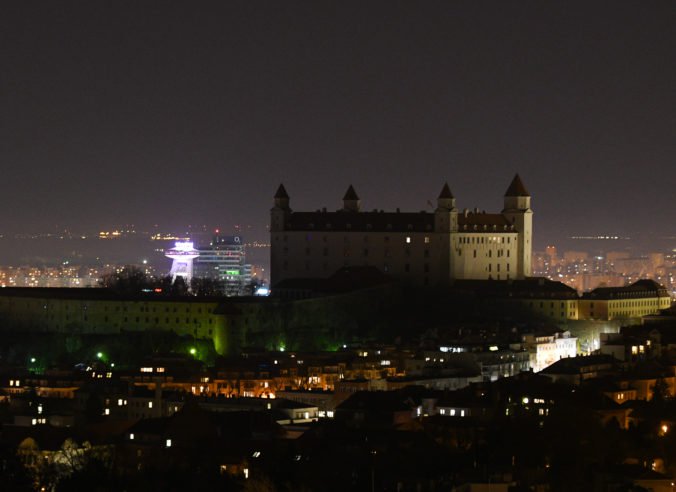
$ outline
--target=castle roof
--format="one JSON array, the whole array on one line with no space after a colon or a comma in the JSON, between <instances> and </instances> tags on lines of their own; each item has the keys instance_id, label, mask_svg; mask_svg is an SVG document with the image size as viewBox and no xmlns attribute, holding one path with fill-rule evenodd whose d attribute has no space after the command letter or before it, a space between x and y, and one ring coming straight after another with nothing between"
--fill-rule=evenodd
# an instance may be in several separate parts
<instances>
[{"instance_id":1,"label":"castle roof","mask_svg":"<svg viewBox=\"0 0 676 492\"><path fill-rule=\"evenodd\" d=\"M433 231L434 225L434 214L426 213L369 212L349 213L339 212L295 212L290 214L285 229L290 230L299 230L348 231L411 232L420 232Z\"/></svg>"},{"instance_id":2,"label":"castle roof","mask_svg":"<svg viewBox=\"0 0 676 492\"><path fill-rule=\"evenodd\" d=\"M497 213L473 213L469 212L458 215L458 224L461 231L468 230L476 225L478 231L483 230L484 226L493 228L494 225L497 231L502 231L511 230L511 225L512 225L504 215ZM467 230L463 227L468 226Z\"/></svg>"},{"instance_id":3,"label":"castle roof","mask_svg":"<svg viewBox=\"0 0 676 492\"><path fill-rule=\"evenodd\" d=\"M577 291L571 287L561 282L551 280L544 278L530 277L530 278L515 280L485 280L463 279L455 280L453 284L456 289L473 291L483 296L496 297L544 299L554 299L558 300L578 298Z\"/></svg>"},{"instance_id":4,"label":"castle roof","mask_svg":"<svg viewBox=\"0 0 676 492\"><path fill-rule=\"evenodd\" d=\"M635 282L630 285L622 287L599 287L582 295L584 299L604 299L602 300L615 299L642 298L649 297L669 297L668 291L663 286L651 279L643 279Z\"/></svg>"},{"instance_id":5,"label":"castle roof","mask_svg":"<svg viewBox=\"0 0 676 492\"><path fill-rule=\"evenodd\" d=\"M343 200L359 200L359 198L354 189L352 185L349 185L349 186L343 198Z\"/></svg>"},{"instance_id":6,"label":"castle roof","mask_svg":"<svg viewBox=\"0 0 676 492\"><path fill-rule=\"evenodd\" d=\"M287 199L290 197L287 193L283 184L280 184L274 196L275 199L285 198Z\"/></svg>"},{"instance_id":7,"label":"castle roof","mask_svg":"<svg viewBox=\"0 0 676 492\"><path fill-rule=\"evenodd\" d=\"M440 199L450 199L454 198L454 197L447 182L446 182L443 187L438 197Z\"/></svg>"},{"instance_id":8,"label":"castle roof","mask_svg":"<svg viewBox=\"0 0 676 492\"><path fill-rule=\"evenodd\" d=\"M505 193L505 197L515 197L526 196L526 197L530 196L529 192L526 189L519 175L520 174L516 174L506 192Z\"/></svg>"},{"instance_id":9,"label":"castle roof","mask_svg":"<svg viewBox=\"0 0 676 492\"><path fill-rule=\"evenodd\" d=\"M423 232L434 231L434 214L423 212L414 213L408 212L389 212L377 211L349 214L342 211L332 212L319 211L315 212L294 212L290 214L285 228L290 231L315 230L393 232ZM502 232L515 232L514 227L504 215L500 214L476 213L468 212L458 214L459 232L491 233Z\"/></svg>"}]
</instances>

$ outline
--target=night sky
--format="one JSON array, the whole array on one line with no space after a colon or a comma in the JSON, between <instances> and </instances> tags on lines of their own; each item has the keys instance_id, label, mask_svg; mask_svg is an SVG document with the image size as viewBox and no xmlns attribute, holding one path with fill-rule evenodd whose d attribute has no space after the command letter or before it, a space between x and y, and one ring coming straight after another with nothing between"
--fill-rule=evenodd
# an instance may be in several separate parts
<instances>
[{"instance_id":1,"label":"night sky","mask_svg":"<svg viewBox=\"0 0 676 492\"><path fill-rule=\"evenodd\" d=\"M275 188L283 181L297 210L338 209L347 185L354 184L365 209L427 210L447 179L461 207L501 210L502 196L515 172L519 172L533 197L537 242L572 234L674 232L676 168L676 8L674 1L540 2L413 2L220 1L216 2L15 2L4 2L0 14L0 203L3 211L0 232L43 230L58 227L93 230L128 223L177 228L189 223L229 229L234 223L251 224L263 239Z\"/></svg>"}]
</instances>

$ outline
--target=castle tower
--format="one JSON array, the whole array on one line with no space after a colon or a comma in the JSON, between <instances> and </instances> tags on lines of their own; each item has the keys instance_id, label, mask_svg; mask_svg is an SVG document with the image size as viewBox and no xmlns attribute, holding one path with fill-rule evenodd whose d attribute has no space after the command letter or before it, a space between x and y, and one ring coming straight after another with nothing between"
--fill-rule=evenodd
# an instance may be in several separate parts
<instances>
[{"instance_id":1,"label":"castle tower","mask_svg":"<svg viewBox=\"0 0 676 492\"><path fill-rule=\"evenodd\" d=\"M353 212L359 212L360 208L360 200L354 189L352 185L350 185L343 198L343 210Z\"/></svg>"},{"instance_id":2,"label":"castle tower","mask_svg":"<svg viewBox=\"0 0 676 492\"><path fill-rule=\"evenodd\" d=\"M530 195L526 189L519 175L516 174L506 192L504 198L504 208L502 212L509 222L513 224L515 229L519 233L518 240L518 250L517 252L519 260L517 271L517 278L522 278L532 276L532 225L533 211L531 210Z\"/></svg>"},{"instance_id":3,"label":"castle tower","mask_svg":"<svg viewBox=\"0 0 676 492\"><path fill-rule=\"evenodd\" d=\"M445 183L437 199L437 207L434 212L435 232L444 234L444 238L441 242L441 246L438 271L439 275L438 282L442 285L446 284L448 279L452 277L452 266L451 262L452 252L452 233L458 231L458 211L456 207L456 200L451 191L448 183Z\"/></svg>"},{"instance_id":4,"label":"castle tower","mask_svg":"<svg viewBox=\"0 0 676 492\"><path fill-rule=\"evenodd\" d=\"M456 200L451 191L448 183L445 183L437 199L437 207L435 211L435 230L443 232L452 232L457 231L457 215Z\"/></svg>"},{"instance_id":5,"label":"castle tower","mask_svg":"<svg viewBox=\"0 0 676 492\"><path fill-rule=\"evenodd\" d=\"M287 193L283 184L280 184L274 196L274 204L275 208L279 208L285 210L289 210L290 199L288 193Z\"/></svg>"},{"instance_id":6,"label":"castle tower","mask_svg":"<svg viewBox=\"0 0 676 492\"><path fill-rule=\"evenodd\" d=\"M270 228L271 232L284 230L285 216L291 212L290 205L290 199L285 189L283 184L280 184L274 196L274 205L271 211L271 221Z\"/></svg>"},{"instance_id":7,"label":"castle tower","mask_svg":"<svg viewBox=\"0 0 676 492\"><path fill-rule=\"evenodd\" d=\"M199 256L199 252L194 247L192 242L182 242L180 241L175 243L175 247L170 249L165 252L165 256L173 260L172 266L170 272L173 283L179 275L185 282L188 287L192 278L193 270L193 260Z\"/></svg>"}]
</instances>

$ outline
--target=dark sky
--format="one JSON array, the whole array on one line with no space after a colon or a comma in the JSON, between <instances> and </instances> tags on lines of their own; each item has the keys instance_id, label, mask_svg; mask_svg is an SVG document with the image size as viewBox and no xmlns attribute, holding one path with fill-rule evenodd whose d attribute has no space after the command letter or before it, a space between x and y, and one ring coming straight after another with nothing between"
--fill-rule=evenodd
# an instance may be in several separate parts
<instances>
[{"instance_id":1,"label":"dark sky","mask_svg":"<svg viewBox=\"0 0 676 492\"><path fill-rule=\"evenodd\" d=\"M365 208L424 210L447 179L462 208L501 209L503 192L517 171L533 196L538 238L595 233L673 232L676 215L673 194L676 177L676 6L673 1L542 2L478 1L245 2L102 2L5 2L0 13L0 178L1 232L41 230L58 226L95 229L123 223L177 227L189 223L229 228L234 223L251 223L263 235L275 187L283 180L296 209L338 208L346 187L353 183Z\"/></svg>"}]
</instances>

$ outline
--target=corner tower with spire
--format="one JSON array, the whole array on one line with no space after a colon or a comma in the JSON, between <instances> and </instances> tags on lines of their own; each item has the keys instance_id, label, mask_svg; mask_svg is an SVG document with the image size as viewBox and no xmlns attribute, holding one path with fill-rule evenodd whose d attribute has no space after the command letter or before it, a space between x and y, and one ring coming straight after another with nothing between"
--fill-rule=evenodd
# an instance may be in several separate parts
<instances>
[{"instance_id":1,"label":"corner tower with spire","mask_svg":"<svg viewBox=\"0 0 676 492\"><path fill-rule=\"evenodd\" d=\"M353 186L350 184L343 198L343 210L350 212L359 212L360 208L360 200Z\"/></svg>"},{"instance_id":2,"label":"corner tower with spire","mask_svg":"<svg viewBox=\"0 0 676 492\"><path fill-rule=\"evenodd\" d=\"M456 207L456 200L450 189L448 183L445 183L437 199L437 207L434 212L435 214L435 231L448 233L457 232L458 224L458 211Z\"/></svg>"},{"instance_id":3,"label":"corner tower with spire","mask_svg":"<svg viewBox=\"0 0 676 492\"><path fill-rule=\"evenodd\" d=\"M291 213L289 196L285 189L284 185L280 184L274 196L274 205L271 211L271 218L270 231L281 231L285 229L285 225L286 217Z\"/></svg>"},{"instance_id":4,"label":"corner tower with spire","mask_svg":"<svg viewBox=\"0 0 676 492\"><path fill-rule=\"evenodd\" d=\"M531 198L518 173L516 174L504 195L504 208L502 213L513 226L518 233L518 244L517 253L518 257L517 270L517 278L532 277L532 256L533 212L531 208Z\"/></svg>"}]
</instances>

